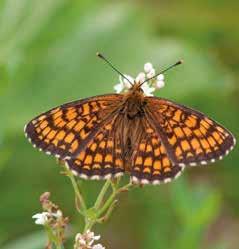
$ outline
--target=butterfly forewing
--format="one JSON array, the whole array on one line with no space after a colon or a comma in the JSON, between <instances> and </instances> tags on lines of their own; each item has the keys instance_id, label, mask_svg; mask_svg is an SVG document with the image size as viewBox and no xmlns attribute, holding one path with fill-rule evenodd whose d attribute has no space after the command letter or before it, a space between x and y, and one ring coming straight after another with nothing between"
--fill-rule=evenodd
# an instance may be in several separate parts
<instances>
[{"instance_id":1,"label":"butterfly forewing","mask_svg":"<svg viewBox=\"0 0 239 249\"><path fill-rule=\"evenodd\" d=\"M216 122L201 113L181 105L179 105L168 100L159 98L149 98L148 113L154 124L171 159L175 164L195 166L199 164L206 164L210 162L213 162L218 159L222 159L233 147L235 143L235 139L230 132Z\"/></svg>"},{"instance_id":2,"label":"butterfly forewing","mask_svg":"<svg viewBox=\"0 0 239 249\"><path fill-rule=\"evenodd\" d=\"M52 154L61 159L76 157L87 145L95 136L102 127L103 123L110 119L110 114L112 114L115 107L121 100L122 96L117 94L113 95L105 95L73 102L60 106L40 115L27 124L25 131L26 135L33 144L36 147L44 151L48 154Z\"/></svg>"}]
</instances>

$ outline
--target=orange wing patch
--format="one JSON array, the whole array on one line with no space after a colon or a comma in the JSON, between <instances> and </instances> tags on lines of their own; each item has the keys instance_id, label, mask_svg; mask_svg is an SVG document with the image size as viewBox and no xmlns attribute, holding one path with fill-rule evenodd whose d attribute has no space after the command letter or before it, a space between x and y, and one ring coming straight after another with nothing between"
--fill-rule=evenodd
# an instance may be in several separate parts
<instances>
[{"instance_id":1,"label":"orange wing patch","mask_svg":"<svg viewBox=\"0 0 239 249\"><path fill-rule=\"evenodd\" d=\"M37 117L26 125L25 130L26 135L33 144L36 147L44 151L48 154L52 154L61 159L71 158L78 154L78 152L90 142L97 133L108 117L107 116L121 99L121 95L107 95L103 96L95 97L79 101L72 102L53 109Z\"/></svg>"},{"instance_id":2,"label":"orange wing patch","mask_svg":"<svg viewBox=\"0 0 239 249\"><path fill-rule=\"evenodd\" d=\"M116 139L114 132L114 125L115 121L113 119L110 123L106 124L88 144L84 150L80 152L77 156L66 161L68 166L72 169L74 173L82 178L99 179L107 179L113 177L117 177L123 174L124 170L124 165L122 157L122 151L119 143L119 139Z\"/></svg>"},{"instance_id":3,"label":"orange wing patch","mask_svg":"<svg viewBox=\"0 0 239 249\"><path fill-rule=\"evenodd\" d=\"M150 113L151 116L158 133L159 133L172 161L176 164L183 166L188 165L194 166L198 164L206 164L209 162L214 162L218 159L222 159L235 145L235 140L231 133L220 125L207 117L201 113L181 105L179 105L165 99L153 98L150 101L152 107ZM159 106L156 110L155 106ZM163 126L163 130L159 128Z\"/></svg>"}]
</instances>

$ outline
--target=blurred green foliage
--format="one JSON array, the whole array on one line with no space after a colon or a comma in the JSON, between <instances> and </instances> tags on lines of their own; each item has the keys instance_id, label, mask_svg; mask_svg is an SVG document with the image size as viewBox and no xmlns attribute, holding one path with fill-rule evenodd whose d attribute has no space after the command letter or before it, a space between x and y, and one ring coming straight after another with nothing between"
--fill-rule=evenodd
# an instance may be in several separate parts
<instances>
[{"instance_id":1,"label":"blurred green foliage","mask_svg":"<svg viewBox=\"0 0 239 249\"><path fill-rule=\"evenodd\" d=\"M239 33L236 26L238 19L239 1L188 1L136 1L120 3L107 1L81 0L41 0L1 0L0 5L0 109L1 113L0 132L0 247L6 249L22 248L27 249L43 248L44 236L33 222L30 217L39 210L38 196L45 191L51 191L54 199L74 223L74 228L83 226L74 209L72 189L68 181L59 174L60 170L53 159L33 149L24 137L23 125L39 113L65 102L94 95L112 92L113 85L119 80L116 75L94 56L97 50L103 51L123 72L134 75L140 71L145 62L150 61L159 69L174 62L180 58L185 59L185 64L167 74L165 88L157 94L172 99L200 110L219 121L231 130L237 137L239 133L238 97ZM108 224L97 227L97 232L102 235L106 248L147 248L198 249L202 248L237 249L239 244L239 185L238 181L239 169L237 165L239 155L236 148L228 157L212 166L195 168L187 170L180 179L171 184L134 190L122 196L119 206ZM83 187L89 202L93 200L101 183L84 182Z\"/></svg>"}]
</instances>

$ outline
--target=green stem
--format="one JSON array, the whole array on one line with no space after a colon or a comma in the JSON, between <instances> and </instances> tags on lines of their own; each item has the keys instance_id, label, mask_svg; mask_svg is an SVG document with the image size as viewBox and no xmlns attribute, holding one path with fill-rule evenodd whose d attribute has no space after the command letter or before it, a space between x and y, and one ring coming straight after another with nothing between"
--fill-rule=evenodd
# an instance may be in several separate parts
<instances>
[{"instance_id":1,"label":"green stem","mask_svg":"<svg viewBox=\"0 0 239 249\"><path fill-rule=\"evenodd\" d=\"M84 234L87 230L91 230L91 229L97 221L97 219L92 219L94 220L89 220L85 222L85 226L83 232Z\"/></svg>"},{"instance_id":2,"label":"green stem","mask_svg":"<svg viewBox=\"0 0 239 249\"><path fill-rule=\"evenodd\" d=\"M118 188L118 192L129 191L130 188L134 186L131 182L123 186L119 189Z\"/></svg>"},{"instance_id":3,"label":"green stem","mask_svg":"<svg viewBox=\"0 0 239 249\"><path fill-rule=\"evenodd\" d=\"M48 237L49 241L54 244L55 248L58 249L64 249L64 247L61 241L54 233L49 225L46 225L45 227Z\"/></svg>"},{"instance_id":4,"label":"green stem","mask_svg":"<svg viewBox=\"0 0 239 249\"><path fill-rule=\"evenodd\" d=\"M99 217L110 207L114 200L117 194L117 191L115 190L113 190L112 194L110 196L104 204L102 208L98 211L97 210L96 216Z\"/></svg>"},{"instance_id":5,"label":"green stem","mask_svg":"<svg viewBox=\"0 0 239 249\"><path fill-rule=\"evenodd\" d=\"M97 217L99 217L109 209L107 208L110 208L112 204L115 200L115 197L120 193L124 191L128 191L129 189L132 185L132 183L130 183L126 184L126 185L122 187L117 189L118 185L117 183L117 185L113 184L112 187L113 191L112 193L103 206L96 214Z\"/></svg>"},{"instance_id":6,"label":"green stem","mask_svg":"<svg viewBox=\"0 0 239 249\"><path fill-rule=\"evenodd\" d=\"M107 192L108 189L111 184L111 180L107 180L103 186L94 205L94 208L97 210L99 208L103 201L104 197Z\"/></svg>"},{"instance_id":7,"label":"green stem","mask_svg":"<svg viewBox=\"0 0 239 249\"><path fill-rule=\"evenodd\" d=\"M79 189L79 187L76 181L74 176L70 170L68 169L66 169L66 174L70 179L72 183L74 189L75 195L78 201L79 201L82 208L82 211L81 209L77 207L77 209L83 216L87 209L87 207L85 203L84 199Z\"/></svg>"},{"instance_id":8,"label":"green stem","mask_svg":"<svg viewBox=\"0 0 239 249\"><path fill-rule=\"evenodd\" d=\"M64 249L63 245L59 244L57 246L56 244L56 249Z\"/></svg>"},{"instance_id":9,"label":"green stem","mask_svg":"<svg viewBox=\"0 0 239 249\"><path fill-rule=\"evenodd\" d=\"M90 218L85 217L85 226L84 231L85 233L88 229L90 230L94 225L96 223L99 221L100 216L106 212L108 217L111 213L113 209L113 204L116 200L115 199L116 195L120 193L124 189L128 189L131 184L131 183L126 185L121 188L117 189L118 185L119 187L119 182L116 184L110 180L107 180L103 187L102 188L93 208L95 209L93 211L95 215L89 219ZM110 185L112 185L112 193L109 197L105 202L102 207L101 209L100 206L103 201L103 199Z\"/></svg>"},{"instance_id":10,"label":"green stem","mask_svg":"<svg viewBox=\"0 0 239 249\"><path fill-rule=\"evenodd\" d=\"M108 180L105 182L95 202L94 206L88 209L81 193L78 185L72 172L67 167L65 173L70 179L73 186L76 198L76 200L80 202L81 207L76 206L76 207L80 214L84 217L85 221L85 224L83 233L84 233L88 230L92 230L90 229L98 222L103 221L110 216L114 208L116 201L115 199L118 194L125 191L128 191L132 185L131 183L126 184L125 186L119 187L120 183L120 179L116 179L116 181ZM112 192L107 199L104 203L104 199L106 195L110 185L112 186ZM61 247L57 247L57 249L62 249ZM104 213L105 217L101 217Z\"/></svg>"},{"instance_id":11,"label":"green stem","mask_svg":"<svg viewBox=\"0 0 239 249\"><path fill-rule=\"evenodd\" d=\"M97 221L98 223L102 223L108 220L112 213L117 203L117 200L114 200L107 210L103 217L100 217Z\"/></svg>"}]
</instances>

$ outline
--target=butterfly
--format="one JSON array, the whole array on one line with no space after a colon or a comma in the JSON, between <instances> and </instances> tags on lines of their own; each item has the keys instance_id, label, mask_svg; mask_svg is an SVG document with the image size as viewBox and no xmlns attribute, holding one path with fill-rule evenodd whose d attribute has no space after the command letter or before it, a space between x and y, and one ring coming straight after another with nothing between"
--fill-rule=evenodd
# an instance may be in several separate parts
<instances>
[{"instance_id":1,"label":"butterfly","mask_svg":"<svg viewBox=\"0 0 239 249\"><path fill-rule=\"evenodd\" d=\"M63 161L75 175L85 179L108 179L119 177L128 172L133 183L146 184L155 184L166 183L180 176L186 166L204 165L221 159L232 150L236 142L232 134L221 125L202 113L161 97L146 96L142 86L147 81L130 83L130 87L127 92L116 94L107 94L70 102L54 108L36 117L25 126L25 133L30 142L41 151L50 154ZM111 63L100 54L102 58L124 77ZM181 63L177 63L171 67Z\"/></svg>"}]
</instances>

